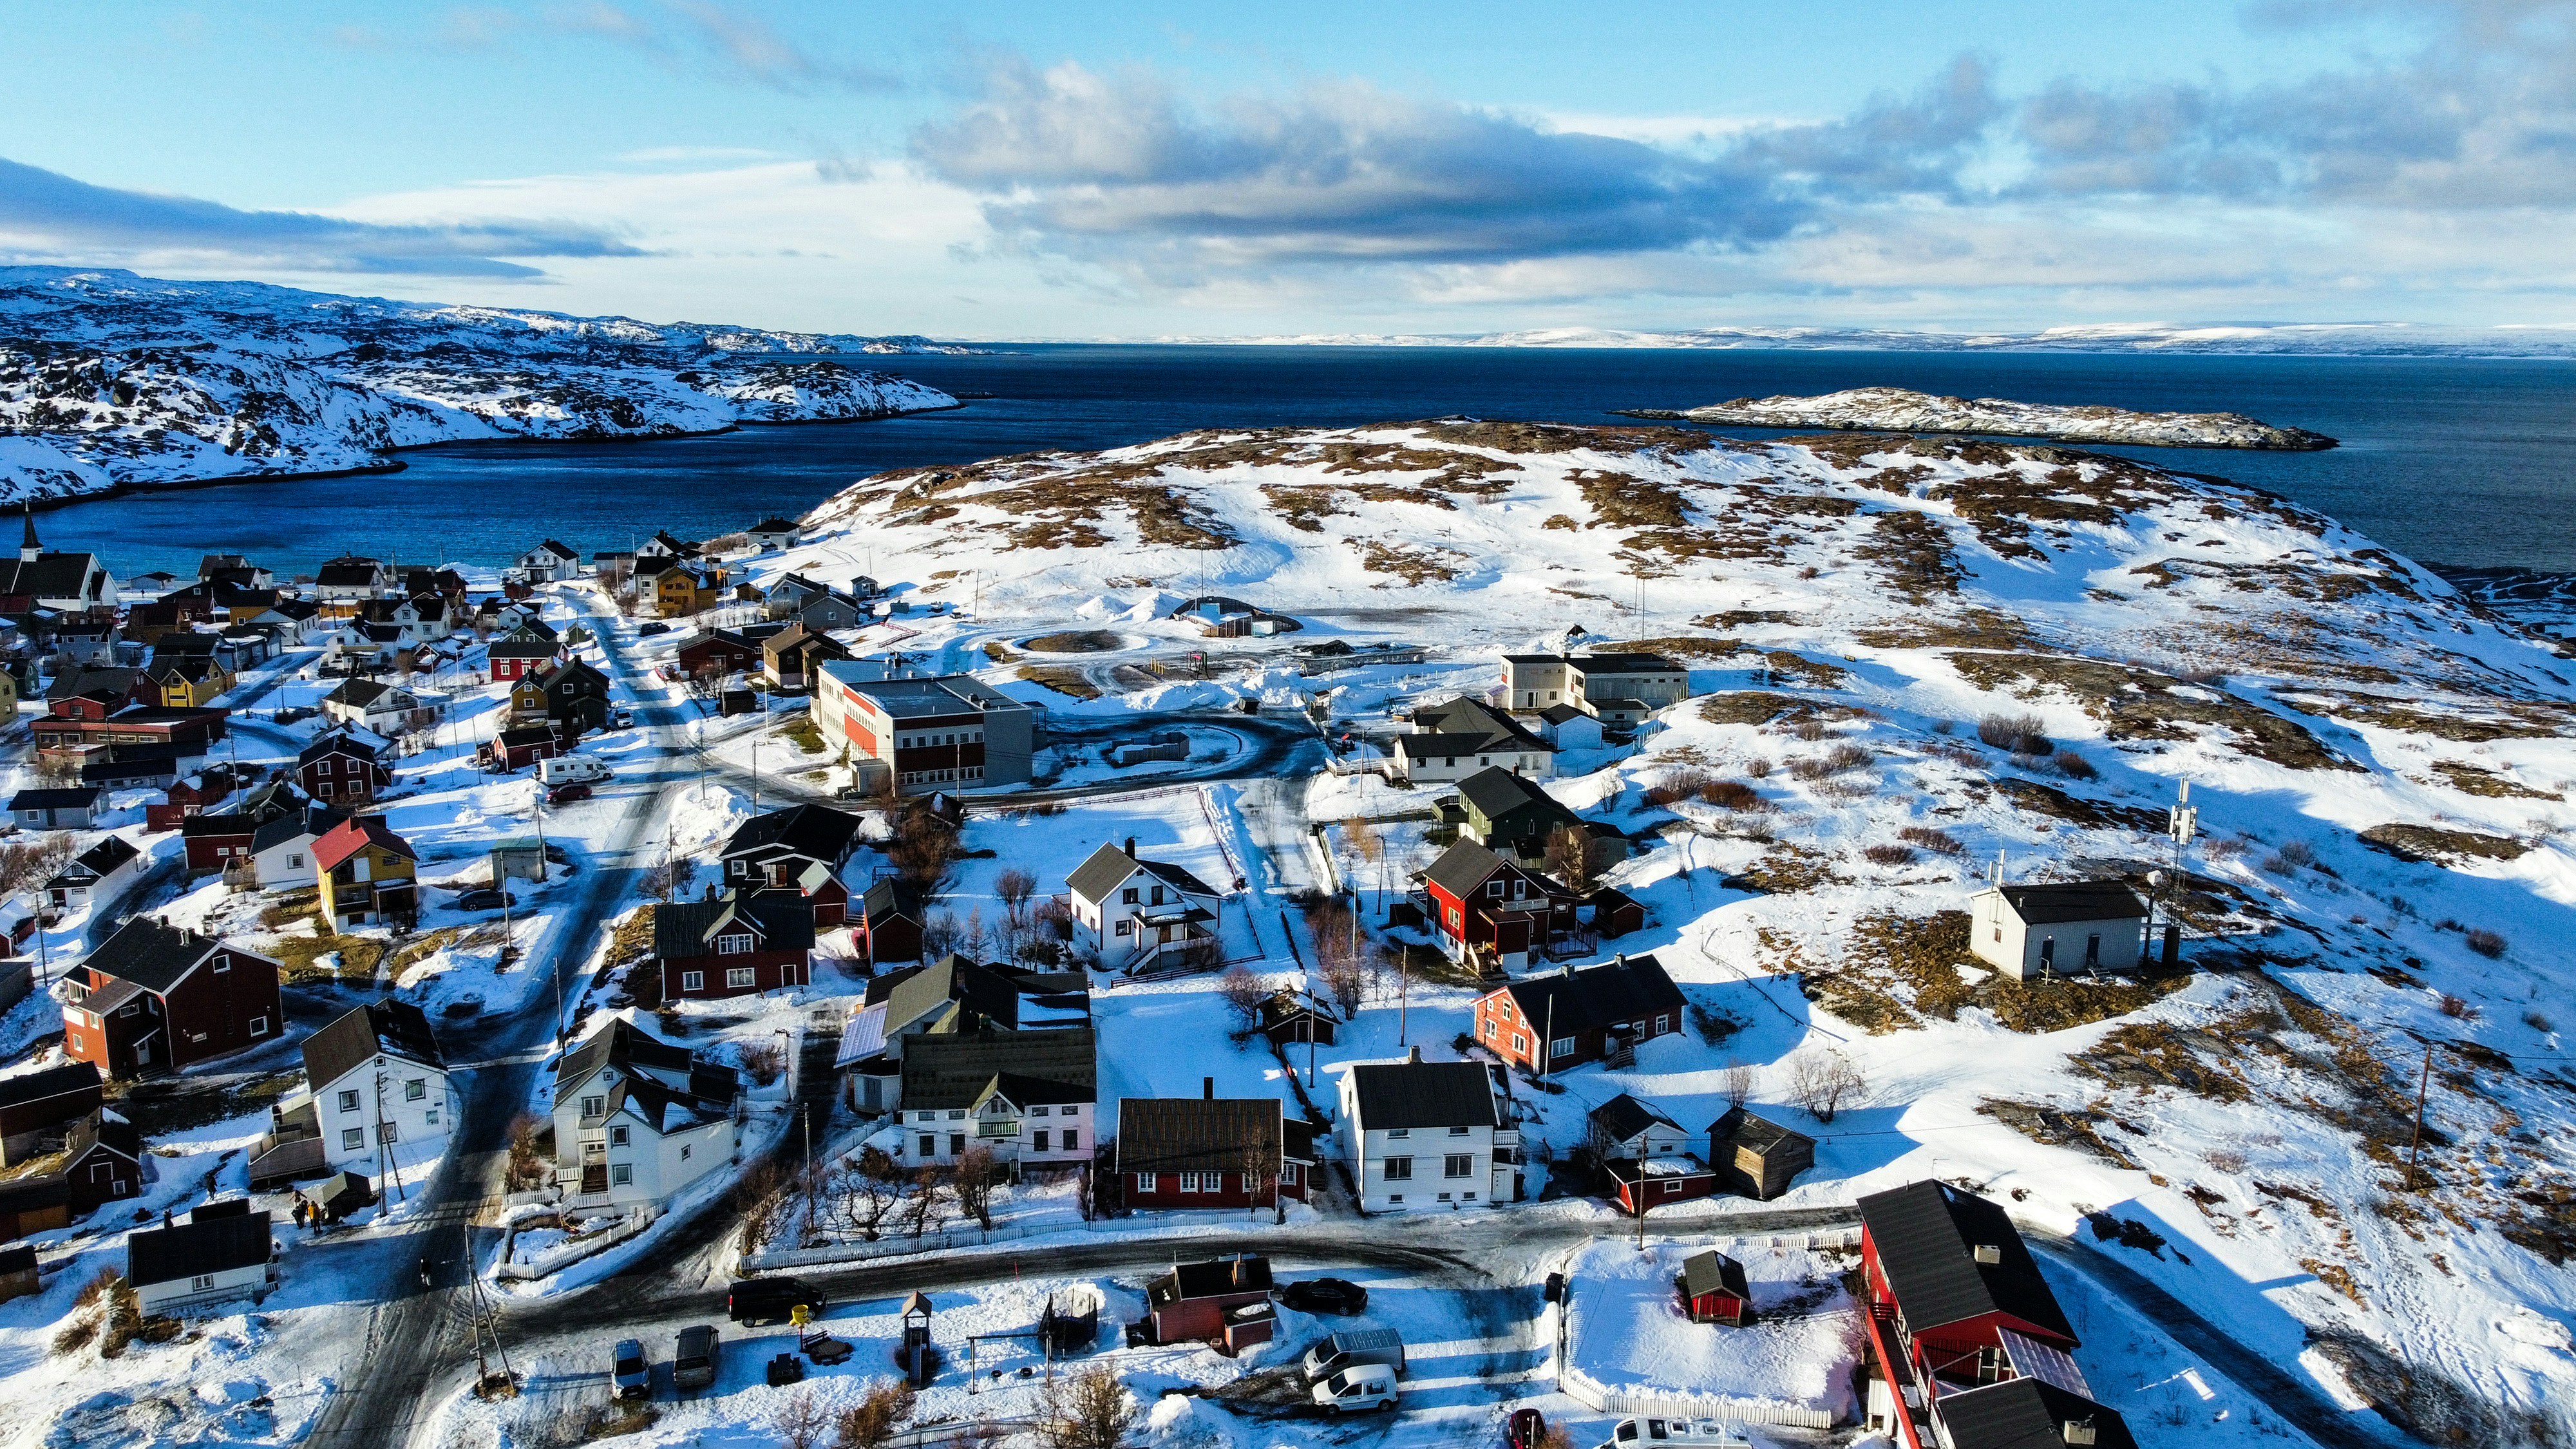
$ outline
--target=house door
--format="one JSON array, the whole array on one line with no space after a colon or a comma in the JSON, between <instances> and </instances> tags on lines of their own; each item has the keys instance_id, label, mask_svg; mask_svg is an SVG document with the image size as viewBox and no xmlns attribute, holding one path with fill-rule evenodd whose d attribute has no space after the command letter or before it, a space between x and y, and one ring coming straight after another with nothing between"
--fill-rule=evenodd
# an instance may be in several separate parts
<instances>
[{"instance_id":1,"label":"house door","mask_svg":"<svg viewBox=\"0 0 2576 1449\"><path fill-rule=\"evenodd\" d=\"M135 1064L139 1067L150 1064L153 1060L150 1038L146 1037L134 1043L133 1052Z\"/></svg>"}]
</instances>

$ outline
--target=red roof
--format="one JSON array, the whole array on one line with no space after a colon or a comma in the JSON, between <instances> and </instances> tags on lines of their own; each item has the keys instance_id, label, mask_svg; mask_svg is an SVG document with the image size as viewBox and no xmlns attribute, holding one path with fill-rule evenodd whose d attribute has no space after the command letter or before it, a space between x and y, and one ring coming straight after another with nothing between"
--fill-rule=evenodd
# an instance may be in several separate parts
<instances>
[{"instance_id":1,"label":"red roof","mask_svg":"<svg viewBox=\"0 0 2576 1449\"><path fill-rule=\"evenodd\" d=\"M314 847L317 865L324 870L333 869L371 844L407 859L417 861L417 855L408 842L392 831L380 816L357 816L344 821L317 840Z\"/></svg>"}]
</instances>

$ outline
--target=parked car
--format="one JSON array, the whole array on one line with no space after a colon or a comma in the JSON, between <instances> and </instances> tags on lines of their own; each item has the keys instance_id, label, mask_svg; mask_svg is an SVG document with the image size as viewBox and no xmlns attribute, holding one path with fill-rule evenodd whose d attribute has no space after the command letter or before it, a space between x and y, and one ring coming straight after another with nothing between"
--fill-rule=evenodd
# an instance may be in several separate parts
<instances>
[{"instance_id":1,"label":"parked car","mask_svg":"<svg viewBox=\"0 0 2576 1449\"><path fill-rule=\"evenodd\" d=\"M1356 1314L1364 1311L1367 1303L1366 1289L1345 1280L1327 1277L1290 1283L1278 1290L1279 1302L1296 1311L1314 1313Z\"/></svg>"},{"instance_id":2,"label":"parked car","mask_svg":"<svg viewBox=\"0 0 2576 1449\"><path fill-rule=\"evenodd\" d=\"M789 1320L795 1307L803 1306L813 1315L820 1315L828 1304L825 1296L803 1280L790 1277L743 1278L734 1283L728 1295L728 1315L735 1322L748 1323L761 1321L780 1322Z\"/></svg>"},{"instance_id":3,"label":"parked car","mask_svg":"<svg viewBox=\"0 0 2576 1449\"><path fill-rule=\"evenodd\" d=\"M1377 1410L1393 1411L1397 1406L1399 1394L1395 1372L1384 1365L1370 1364L1349 1368L1314 1386L1311 1392L1312 1401L1328 1413L1336 1415Z\"/></svg>"},{"instance_id":4,"label":"parked car","mask_svg":"<svg viewBox=\"0 0 2576 1449\"><path fill-rule=\"evenodd\" d=\"M638 1338L617 1341L614 1352L612 1376L615 1397L622 1399L647 1397L651 1387L651 1365L643 1344Z\"/></svg>"},{"instance_id":5,"label":"parked car","mask_svg":"<svg viewBox=\"0 0 2576 1449\"><path fill-rule=\"evenodd\" d=\"M678 1336L673 1371L674 1388L681 1390L706 1388L716 1380L720 1345L718 1331L710 1325L696 1325L681 1330Z\"/></svg>"},{"instance_id":6,"label":"parked car","mask_svg":"<svg viewBox=\"0 0 2576 1449\"><path fill-rule=\"evenodd\" d=\"M634 721L632 710L624 707L616 707L609 714L609 726L614 729L632 728Z\"/></svg>"},{"instance_id":7,"label":"parked car","mask_svg":"<svg viewBox=\"0 0 2576 1449\"><path fill-rule=\"evenodd\" d=\"M1406 1369L1405 1345L1399 1333L1391 1329L1356 1329L1331 1334L1310 1349L1303 1360L1304 1375L1308 1384L1320 1382L1345 1369L1372 1364L1386 1367L1400 1376Z\"/></svg>"},{"instance_id":8,"label":"parked car","mask_svg":"<svg viewBox=\"0 0 2576 1449\"><path fill-rule=\"evenodd\" d=\"M514 899L501 889L493 888L484 888L465 891L458 896L455 902L456 909L471 911L499 910L515 904Z\"/></svg>"},{"instance_id":9,"label":"parked car","mask_svg":"<svg viewBox=\"0 0 2576 1449\"><path fill-rule=\"evenodd\" d=\"M1686 1420L1653 1418L1627 1418L1619 1422L1604 1449L1621 1449L1625 1446L1674 1444L1714 1449L1750 1449L1750 1440L1733 1421L1712 1419Z\"/></svg>"},{"instance_id":10,"label":"parked car","mask_svg":"<svg viewBox=\"0 0 2576 1449\"><path fill-rule=\"evenodd\" d=\"M670 632L670 624L658 621L649 621L642 624L638 630L639 637L650 637Z\"/></svg>"},{"instance_id":11,"label":"parked car","mask_svg":"<svg viewBox=\"0 0 2576 1449\"><path fill-rule=\"evenodd\" d=\"M560 806L588 799L593 795L592 787L586 783L568 783L554 788L546 793L548 805Z\"/></svg>"},{"instance_id":12,"label":"parked car","mask_svg":"<svg viewBox=\"0 0 2576 1449\"><path fill-rule=\"evenodd\" d=\"M281 726L298 722L304 719L311 718L319 713L318 708L298 706L278 709L273 716L273 722Z\"/></svg>"}]
</instances>

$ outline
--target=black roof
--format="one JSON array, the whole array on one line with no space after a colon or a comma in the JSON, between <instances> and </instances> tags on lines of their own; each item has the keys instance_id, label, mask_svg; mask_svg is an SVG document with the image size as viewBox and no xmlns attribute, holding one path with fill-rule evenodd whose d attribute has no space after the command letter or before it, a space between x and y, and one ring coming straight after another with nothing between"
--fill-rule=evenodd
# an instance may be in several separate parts
<instances>
[{"instance_id":1,"label":"black roof","mask_svg":"<svg viewBox=\"0 0 2576 1449\"><path fill-rule=\"evenodd\" d=\"M1681 1275L1686 1293L1693 1298L1714 1292L1722 1292L1749 1301L1749 1289L1744 1269L1739 1262L1713 1249L1695 1255L1685 1261Z\"/></svg>"},{"instance_id":2,"label":"black roof","mask_svg":"<svg viewBox=\"0 0 2576 1449\"><path fill-rule=\"evenodd\" d=\"M96 786L30 789L19 791L12 797L9 808L14 810L82 808L94 804L101 792Z\"/></svg>"},{"instance_id":3,"label":"black roof","mask_svg":"<svg viewBox=\"0 0 2576 1449\"><path fill-rule=\"evenodd\" d=\"M1357 1064L1350 1069L1359 1113L1365 1130L1458 1126L1497 1126L1493 1085L1487 1066L1478 1062L1428 1062Z\"/></svg>"},{"instance_id":4,"label":"black roof","mask_svg":"<svg viewBox=\"0 0 2576 1449\"><path fill-rule=\"evenodd\" d=\"M1489 821L1499 819L1517 810L1535 806L1549 816L1571 822L1579 819L1573 811L1548 795L1535 783L1499 766L1491 766L1480 770L1460 781L1458 791L1460 799Z\"/></svg>"},{"instance_id":5,"label":"black roof","mask_svg":"<svg viewBox=\"0 0 2576 1449\"><path fill-rule=\"evenodd\" d=\"M775 850L824 861L843 860L861 823L858 816L810 802L767 812L746 821L729 840L720 855L727 858L756 851Z\"/></svg>"},{"instance_id":6,"label":"black roof","mask_svg":"<svg viewBox=\"0 0 2576 1449\"><path fill-rule=\"evenodd\" d=\"M2101 881L2002 886L1998 890L2020 919L2028 925L2143 918L2147 911L2133 890L2121 881Z\"/></svg>"},{"instance_id":7,"label":"black roof","mask_svg":"<svg viewBox=\"0 0 2576 1449\"><path fill-rule=\"evenodd\" d=\"M1936 1407L1954 1449L2065 1449L2064 1425L2070 1422L2087 1423L2094 1429L2094 1449L2135 1449L2136 1442L2118 1412L2083 1396L2036 1378L2022 1377L1941 1396Z\"/></svg>"},{"instance_id":8,"label":"black roof","mask_svg":"<svg viewBox=\"0 0 2576 1449\"><path fill-rule=\"evenodd\" d=\"M101 1078L97 1068L86 1061L76 1061L30 1073L0 1079L0 1111L76 1092L98 1093L101 1089Z\"/></svg>"},{"instance_id":9,"label":"black roof","mask_svg":"<svg viewBox=\"0 0 2576 1449\"><path fill-rule=\"evenodd\" d=\"M1277 1097L1244 1099L1170 1098L1125 1098L1120 1100L1116 1144L1118 1172L1243 1172L1247 1146L1260 1151L1273 1166L1282 1145L1283 1104Z\"/></svg>"},{"instance_id":10,"label":"black roof","mask_svg":"<svg viewBox=\"0 0 2576 1449\"><path fill-rule=\"evenodd\" d=\"M563 1055L554 1077L559 1090L581 1082L601 1066L613 1065L623 1068L649 1068L678 1075L693 1074L699 1069L694 1054L636 1027L623 1017L615 1017Z\"/></svg>"},{"instance_id":11,"label":"black roof","mask_svg":"<svg viewBox=\"0 0 2576 1449\"><path fill-rule=\"evenodd\" d=\"M1089 1027L1031 1032L985 1032L917 1037L908 1041L904 1050L900 1101L904 1107L938 1110L975 1107L990 1090L997 1090L1017 1105L1093 1103L1096 1096L1096 1037Z\"/></svg>"},{"instance_id":12,"label":"black roof","mask_svg":"<svg viewBox=\"0 0 2576 1449\"><path fill-rule=\"evenodd\" d=\"M157 993L167 992L186 973L222 945L219 939L172 927L155 916L139 915L128 918L112 935L86 958L84 964L93 970Z\"/></svg>"},{"instance_id":13,"label":"black roof","mask_svg":"<svg viewBox=\"0 0 2576 1449\"><path fill-rule=\"evenodd\" d=\"M1660 1110L1625 1092L1591 1110L1587 1119L1603 1130L1613 1142L1625 1142L1657 1124L1679 1131L1679 1124Z\"/></svg>"},{"instance_id":14,"label":"black roof","mask_svg":"<svg viewBox=\"0 0 2576 1449\"><path fill-rule=\"evenodd\" d=\"M654 949L660 960L689 959L714 954L713 937L719 924L729 917L748 926L757 934L759 951L807 950L814 945L812 908L796 890L757 891L747 896L731 893L712 900L666 903L656 908L654 922Z\"/></svg>"},{"instance_id":15,"label":"black roof","mask_svg":"<svg viewBox=\"0 0 2576 1449\"><path fill-rule=\"evenodd\" d=\"M1142 870L1187 894L1209 896L1220 894L1216 890L1182 867L1132 856L1118 846L1103 844L1067 877L1068 890L1088 900L1101 900L1134 872Z\"/></svg>"},{"instance_id":16,"label":"black roof","mask_svg":"<svg viewBox=\"0 0 2576 1449\"><path fill-rule=\"evenodd\" d=\"M1659 1013L1679 1013L1686 1003L1683 995L1653 955L1621 956L1611 962L1525 978L1503 987L1526 1018L1561 1037L1571 1031L1648 1018Z\"/></svg>"},{"instance_id":17,"label":"black roof","mask_svg":"<svg viewBox=\"0 0 2576 1449\"><path fill-rule=\"evenodd\" d=\"M264 1210L189 1221L164 1228L136 1230L128 1235L129 1283L140 1286L185 1279L201 1273L221 1272L266 1263L271 1253L270 1214Z\"/></svg>"},{"instance_id":18,"label":"black roof","mask_svg":"<svg viewBox=\"0 0 2576 1449\"><path fill-rule=\"evenodd\" d=\"M1813 1139L1739 1106L1728 1109L1710 1128L1712 1140L1727 1140L1741 1147L1749 1147L1758 1152L1767 1152L1786 1143L1803 1142L1812 1150Z\"/></svg>"},{"instance_id":19,"label":"black roof","mask_svg":"<svg viewBox=\"0 0 2576 1449\"><path fill-rule=\"evenodd\" d=\"M1648 652L1604 652L1573 656L1567 662L1588 674L1594 672L1616 675L1643 673L1682 673L1684 666L1666 656Z\"/></svg>"},{"instance_id":20,"label":"black roof","mask_svg":"<svg viewBox=\"0 0 2576 1449\"><path fill-rule=\"evenodd\" d=\"M370 741L360 739L346 727L329 731L308 744L298 755L299 766L328 755L351 754L373 760L378 757L377 746Z\"/></svg>"},{"instance_id":21,"label":"black roof","mask_svg":"<svg viewBox=\"0 0 2576 1449\"><path fill-rule=\"evenodd\" d=\"M104 877L138 856L140 852L132 843L120 836L110 835L101 839L74 859L73 866L93 873L99 877Z\"/></svg>"},{"instance_id":22,"label":"black roof","mask_svg":"<svg viewBox=\"0 0 2576 1449\"><path fill-rule=\"evenodd\" d=\"M345 814L326 805L313 804L278 816L258 826L252 837L253 852L260 853L303 834L317 839L347 818Z\"/></svg>"},{"instance_id":23,"label":"black roof","mask_svg":"<svg viewBox=\"0 0 2576 1449\"><path fill-rule=\"evenodd\" d=\"M871 922L890 916L901 916L918 920L922 912L917 897L910 886L897 877L890 876L879 879L869 886L863 898L866 913Z\"/></svg>"},{"instance_id":24,"label":"black roof","mask_svg":"<svg viewBox=\"0 0 2576 1449\"><path fill-rule=\"evenodd\" d=\"M751 527L747 532L760 533L796 532L797 525L775 515L770 515Z\"/></svg>"},{"instance_id":25,"label":"black roof","mask_svg":"<svg viewBox=\"0 0 2576 1449\"><path fill-rule=\"evenodd\" d=\"M1451 844L1427 871L1425 880L1461 900L1469 898L1498 871L1516 869L1494 852L1471 840L1459 839Z\"/></svg>"},{"instance_id":26,"label":"black roof","mask_svg":"<svg viewBox=\"0 0 2576 1449\"><path fill-rule=\"evenodd\" d=\"M381 1053L443 1070L445 1065L428 1017L417 1005L391 997L356 1007L307 1037L302 1044L308 1087L317 1093Z\"/></svg>"},{"instance_id":27,"label":"black roof","mask_svg":"<svg viewBox=\"0 0 2576 1449\"><path fill-rule=\"evenodd\" d=\"M1918 1334L1948 1324L2000 1312L2073 1343L2073 1330L2004 1209L1981 1196L1928 1179L1860 1198L1858 1205L1883 1271L1910 1331ZM1975 1247L1997 1248L2000 1260L1989 1265L1976 1262Z\"/></svg>"}]
</instances>

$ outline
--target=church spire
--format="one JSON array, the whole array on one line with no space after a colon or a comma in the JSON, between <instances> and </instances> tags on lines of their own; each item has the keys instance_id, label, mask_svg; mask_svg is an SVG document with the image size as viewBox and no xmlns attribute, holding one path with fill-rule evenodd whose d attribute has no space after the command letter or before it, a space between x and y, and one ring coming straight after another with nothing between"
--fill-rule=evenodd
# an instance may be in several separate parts
<instances>
[{"instance_id":1,"label":"church spire","mask_svg":"<svg viewBox=\"0 0 2576 1449\"><path fill-rule=\"evenodd\" d=\"M41 553L41 548L33 521L32 500L25 507L24 527L20 558L22 562L31 564L37 562Z\"/></svg>"}]
</instances>

